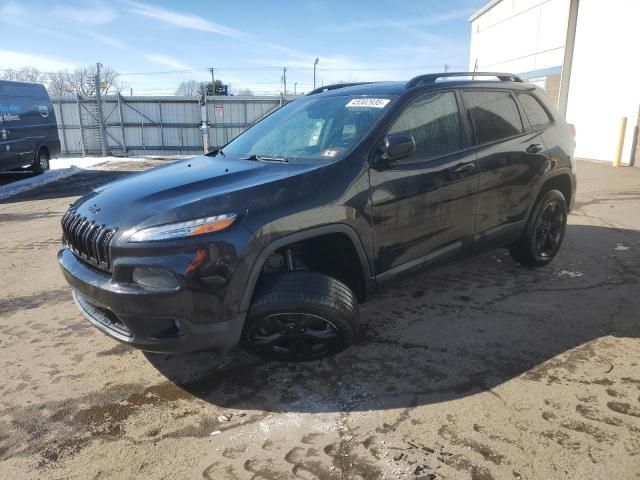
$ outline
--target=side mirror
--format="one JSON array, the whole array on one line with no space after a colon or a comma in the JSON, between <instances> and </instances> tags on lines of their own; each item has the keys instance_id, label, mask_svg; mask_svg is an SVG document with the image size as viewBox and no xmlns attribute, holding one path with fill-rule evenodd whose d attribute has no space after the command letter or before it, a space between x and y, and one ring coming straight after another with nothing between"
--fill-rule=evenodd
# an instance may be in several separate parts
<instances>
[{"instance_id":1,"label":"side mirror","mask_svg":"<svg viewBox=\"0 0 640 480\"><path fill-rule=\"evenodd\" d=\"M397 133L388 135L383 139L382 146L382 154L379 159L383 162L393 162L409 156L416 150L416 145L414 137L410 134L406 133Z\"/></svg>"}]
</instances>

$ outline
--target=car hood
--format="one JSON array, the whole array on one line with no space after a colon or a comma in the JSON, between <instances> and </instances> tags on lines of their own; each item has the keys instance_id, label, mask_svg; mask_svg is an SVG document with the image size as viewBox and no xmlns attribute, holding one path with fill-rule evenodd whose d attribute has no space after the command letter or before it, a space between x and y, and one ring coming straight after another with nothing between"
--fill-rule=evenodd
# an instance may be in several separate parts
<instances>
[{"instance_id":1,"label":"car hood","mask_svg":"<svg viewBox=\"0 0 640 480\"><path fill-rule=\"evenodd\" d=\"M317 169L318 165L253 161L234 158L197 156L145 171L108 184L82 198L72 207L84 216L98 223L117 228L120 235L125 230L169 223L225 213L245 213L253 189L269 184L277 184L286 179Z\"/></svg>"}]
</instances>

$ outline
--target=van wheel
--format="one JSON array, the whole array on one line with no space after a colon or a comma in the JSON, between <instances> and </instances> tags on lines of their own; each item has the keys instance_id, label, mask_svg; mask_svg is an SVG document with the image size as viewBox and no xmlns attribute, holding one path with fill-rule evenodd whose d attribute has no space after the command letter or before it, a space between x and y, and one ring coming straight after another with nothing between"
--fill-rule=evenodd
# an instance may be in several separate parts
<instances>
[{"instance_id":1,"label":"van wheel","mask_svg":"<svg viewBox=\"0 0 640 480\"><path fill-rule=\"evenodd\" d=\"M42 173L50 168L49 156L46 150L41 149L38 152L32 166L32 172L37 175Z\"/></svg>"},{"instance_id":2,"label":"van wheel","mask_svg":"<svg viewBox=\"0 0 640 480\"><path fill-rule=\"evenodd\" d=\"M272 359L286 361L305 361L319 358L336 353L350 346L355 340L359 325L356 294L342 282L323 274L305 271L295 271L270 276L259 286L247 316L242 342L244 347L257 354Z\"/></svg>"},{"instance_id":3,"label":"van wheel","mask_svg":"<svg viewBox=\"0 0 640 480\"><path fill-rule=\"evenodd\" d=\"M562 193L556 190L549 190L542 195L535 207L519 243L509 250L512 256L517 262L529 267L539 267L547 265L555 258L561 246L565 234L567 219L567 206L565 198Z\"/></svg>"}]
</instances>

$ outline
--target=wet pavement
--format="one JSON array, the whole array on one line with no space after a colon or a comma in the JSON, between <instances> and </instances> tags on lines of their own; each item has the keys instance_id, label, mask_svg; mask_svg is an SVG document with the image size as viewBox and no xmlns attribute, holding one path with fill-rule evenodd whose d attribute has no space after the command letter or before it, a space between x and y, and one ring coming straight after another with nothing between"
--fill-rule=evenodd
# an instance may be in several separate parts
<instances>
[{"instance_id":1,"label":"wet pavement","mask_svg":"<svg viewBox=\"0 0 640 480\"><path fill-rule=\"evenodd\" d=\"M55 260L60 238L59 218L77 196L106 182L162 162L119 163L103 170L88 170L70 178L0 202L0 264L3 274L0 296L0 478L72 478L339 479L461 479L640 478L640 169L611 167L591 162L579 162L579 192L561 254L551 266L536 271L517 266L503 249L424 273L401 283L361 306L363 331L357 345L331 359L301 364L269 363L238 350L224 356L206 353L173 356L144 353L119 344L92 328L76 310Z\"/></svg>"}]
</instances>

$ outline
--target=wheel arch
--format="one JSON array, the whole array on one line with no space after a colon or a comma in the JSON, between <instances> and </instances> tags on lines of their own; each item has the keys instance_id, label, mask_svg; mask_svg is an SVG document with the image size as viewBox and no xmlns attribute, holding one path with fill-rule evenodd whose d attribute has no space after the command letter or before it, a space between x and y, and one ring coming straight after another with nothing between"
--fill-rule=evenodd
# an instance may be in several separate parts
<instances>
[{"instance_id":1,"label":"wheel arch","mask_svg":"<svg viewBox=\"0 0 640 480\"><path fill-rule=\"evenodd\" d=\"M260 251L252 265L242 296L240 308L241 312L246 313L250 306L256 287L264 266L268 258L277 250L289 245L333 234L340 234L347 238L357 254L360 271L363 280L365 297L371 296L375 290L375 280L371 274L371 270L366 252L358 235L353 228L345 224L332 224L322 226L309 228L302 231L280 237L272 241Z\"/></svg>"},{"instance_id":2,"label":"wheel arch","mask_svg":"<svg viewBox=\"0 0 640 480\"><path fill-rule=\"evenodd\" d=\"M36 148L34 149L34 153L33 162L35 162L39 159L40 152L46 152L48 156L49 160L51 160L51 152L47 144L36 144Z\"/></svg>"},{"instance_id":3,"label":"wheel arch","mask_svg":"<svg viewBox=\"0 0 640 480\"><path fill-rule=\"evenodd\" d=\"M567 168L559 168L553 170L541 180L540 184L533 201L530 206L527 216L529 218L539 199L547 191L553 189L559 190L565 198L569 212L573 205L573 200L575 193L575 183L573 179L571 170Z\"/></svg>"}]
</instances>

